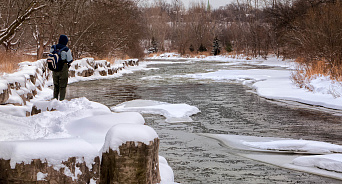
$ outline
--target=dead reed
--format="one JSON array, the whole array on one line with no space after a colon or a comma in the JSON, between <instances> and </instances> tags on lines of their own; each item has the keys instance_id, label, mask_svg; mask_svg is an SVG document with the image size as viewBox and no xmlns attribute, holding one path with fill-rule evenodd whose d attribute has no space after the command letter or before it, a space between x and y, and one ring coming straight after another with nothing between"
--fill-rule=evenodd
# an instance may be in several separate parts
<instances>
[{"instance_id":1,"label":"dead reed","mask_svg":"<svg viewBox=\"0 0 342 184\"><path fill-rule=\"evenodd\" d=\"M338 82L342 82L342 66L336 66L329 63L323 60L320 60L308 62L307 60L302 58L299 58L295 60L297 64L297 65L295 69L291 74L291 78L293 81L298 87L307 89L311 91L314 91L313 86L310 85L310 81L318 77L323 76L329 78L334 81Z\"/></svg>"},{"instance_id":2,"label":"dead reed","mask_svg":"<svg viewBox=\"0 0 342 184\"><path fill-rule=\"evenodd\" d=\"M18 68L19 67L18 64L19 63L23 61L32 61L34 60L32 57L23 55L23 54L16 52L12 52L0 51L0 73L11 73L15 72Z\"/></svg>"}]
</instances>

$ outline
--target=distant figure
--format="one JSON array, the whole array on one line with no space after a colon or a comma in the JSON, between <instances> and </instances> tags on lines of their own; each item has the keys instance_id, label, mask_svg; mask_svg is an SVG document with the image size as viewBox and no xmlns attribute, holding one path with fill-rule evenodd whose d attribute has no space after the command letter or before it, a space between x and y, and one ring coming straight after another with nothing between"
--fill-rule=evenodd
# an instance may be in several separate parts
<instances>
[{"instance_id":1,"label":"distant figure","mask_svg":"<svg viewBox=\"0 0 342 184\"><path fill-rule=\"evenodd\" d=\"M59 41L57 45L53 45L50 50L50 54L51 53L55 51L55 49L59 51L60 55L60 61L58 62L60 66L60 70L58 71L53 71L54 95L54 98L58 99L61 101L65 99L66 92L66 88L68 83L68 70L73 60L72 53L71 55L71 50L66 46L68 42L68 37L65 35L60 35Z\"/></svg>"}]
</instances>

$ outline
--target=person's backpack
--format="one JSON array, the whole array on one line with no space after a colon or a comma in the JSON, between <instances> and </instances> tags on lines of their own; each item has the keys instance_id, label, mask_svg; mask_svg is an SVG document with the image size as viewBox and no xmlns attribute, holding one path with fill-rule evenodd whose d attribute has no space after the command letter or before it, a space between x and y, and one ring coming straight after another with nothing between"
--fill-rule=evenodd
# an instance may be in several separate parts
<instances>
[{"instance_id":1,"label":"person's backpack","mask_svg":"<svg viewBox=\"0 0 342 184\"><path fill-rule=\"evenodd\" d=\"M48 67L50 70L55 71L60 71L62 68L64 63L61 59L61 52L67 48L66 46L60 49L57 49L55 44L53 47L54 50L51 52L50 53L47 59Z\"/></svg>"}]
</instances>

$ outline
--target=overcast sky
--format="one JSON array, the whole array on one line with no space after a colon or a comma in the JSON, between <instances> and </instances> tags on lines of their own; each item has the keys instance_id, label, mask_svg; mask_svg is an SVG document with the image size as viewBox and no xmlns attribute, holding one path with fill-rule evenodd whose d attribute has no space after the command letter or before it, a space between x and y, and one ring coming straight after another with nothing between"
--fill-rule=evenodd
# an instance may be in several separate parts
<instances>
[{"instance_id":1,"label":"overcast sky","mask_svg":"<svg viewBox=\"0 0 342 184\"><path fill-rule=\"evenodd\" d=\"M223 5L229 4L233 2L236 2L236 0L209 0L209 2L212 8L216 8L215 9L220 7L221 6L225 6ZM192 3L196 3L205 2L203 3L207 4L208 0L177 0L182 2L184 2L182 3L186 6L184 7L190 7L188 6ZM165 1L170 3L174 0L167 0ZM154 2L154 0L147 0L150 2Z\"/></svg>"},{"instance_id":2,"label":"overcast sky","mask_svg":"<svg viewBox=\"0 0 342 184\"><path fill-rule=\"evenodd\" d=\"M219 6L224 6L224 5L232 3L230 2L234 2L237 0L209 0L209 2L212 8L216 8L214 9L221 7ZM190 5L188 4L194 3L205 2L207 5L208 0L180 0L178 1L182 1L187 8ZM172 0L167 0L168 2L172 2Z\"/></svg>"}]
</instances>

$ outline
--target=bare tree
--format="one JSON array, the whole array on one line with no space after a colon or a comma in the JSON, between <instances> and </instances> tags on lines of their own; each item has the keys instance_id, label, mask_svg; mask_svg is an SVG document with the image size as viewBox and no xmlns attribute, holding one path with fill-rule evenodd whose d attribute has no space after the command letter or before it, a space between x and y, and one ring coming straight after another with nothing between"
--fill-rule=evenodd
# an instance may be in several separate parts
<instances>
[{"instance_id":1,"label":"bare tree","mask_svg":"<svg viewBox=\"0 0 342 184\"><path fill-rule=\"evenodd\" d=\"M20 33L18 39L18 33L23 24L29 20L32 13L43 8L46 5L41 5L35 1L19 1L11 0L6 3L1 4L1 14L6 17L2 17L2 29L0 32L0 43L8 50L13 46L17 44L20 38Z\"/></svg>"}]
</instances>

